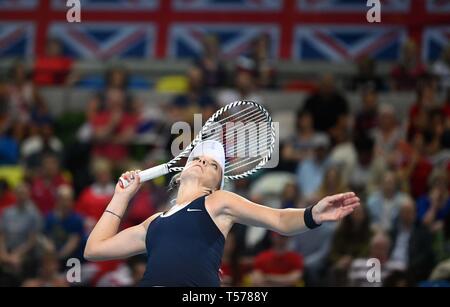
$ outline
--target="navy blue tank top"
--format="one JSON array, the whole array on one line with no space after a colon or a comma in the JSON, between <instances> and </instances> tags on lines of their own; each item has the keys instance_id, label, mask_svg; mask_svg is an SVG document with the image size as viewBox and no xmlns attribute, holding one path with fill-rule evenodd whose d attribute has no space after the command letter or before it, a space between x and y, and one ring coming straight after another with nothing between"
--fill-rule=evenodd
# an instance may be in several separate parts
<instances>
[{"instance_id":1,"label":"navy blue tank top","mask_svg":"<svg viewBox=\"0 0 450 307\"><path fill-rule=\"evenodd\" d=\"M219 271L224 248L225 238L210 216L205 207L205 196L201 196L182 209L166 217L159 216L149 224L146 236L147 263L146 270L139 286L198 287L220 287Z\"/></svg>"}]
</instances>

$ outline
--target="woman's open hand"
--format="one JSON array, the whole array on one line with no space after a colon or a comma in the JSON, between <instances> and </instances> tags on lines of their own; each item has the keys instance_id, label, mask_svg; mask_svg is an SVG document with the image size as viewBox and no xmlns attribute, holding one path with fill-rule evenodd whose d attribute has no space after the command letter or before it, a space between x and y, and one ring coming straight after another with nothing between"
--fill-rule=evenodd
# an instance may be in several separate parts
<instances>
[{"instance_id":1,"label":"woman's open hand","mask_svg":"<svg viewBox=\"0 0 450 307\"><path fill-rule=\"evenodd\" d=\"M360 205L360 199L352 192L348 192L325 197L316 204L312 209L312 213L314 221L318 224L328 221L335 221L341 219L351 213L356 207Z\"/></svg>"}]
</instances>

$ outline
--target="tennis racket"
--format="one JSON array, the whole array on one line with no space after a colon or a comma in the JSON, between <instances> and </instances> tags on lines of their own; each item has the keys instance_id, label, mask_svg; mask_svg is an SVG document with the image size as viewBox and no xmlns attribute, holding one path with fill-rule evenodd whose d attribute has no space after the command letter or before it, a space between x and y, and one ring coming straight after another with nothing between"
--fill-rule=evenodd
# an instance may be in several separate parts
<instances>
[{"instance_id":1,"label":"tennis racket","mask_svg":"<svg viewBox=\"0 0 450 307\"><path fill-rule=\"evenodd\" d=\"M225 106L218 110L206 121L201 130L191 143L173 159L168 162L139 172L140 181L144 182L170 173L182 171L184 167L182 165L183 158L187 158L195 146L200 142L207 140L215 140L222 143L225 151L225 166L224 175L226 180L234 180L244 178L254 173L263 167L270 160L275 144L276 132L270 114L264 107L257 103L252 101L236 101ZM126 188L130 183L120 177L119 183L122 188Z\"/></svg>"}]
</instances>

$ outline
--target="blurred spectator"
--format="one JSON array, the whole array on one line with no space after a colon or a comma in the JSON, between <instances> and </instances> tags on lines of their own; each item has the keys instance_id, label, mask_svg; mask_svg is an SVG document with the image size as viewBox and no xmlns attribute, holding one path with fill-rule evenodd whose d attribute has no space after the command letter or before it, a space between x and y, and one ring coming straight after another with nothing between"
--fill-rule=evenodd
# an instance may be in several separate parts
<instances>
[{"instance_id":1,"label":"blurred spectator","mask_svg":"<svg viewBox=\"0 0 450 307\"><path fill-rule=\"evenodd\" d=\"M227 74L225 66L221 58L219 50L219 45L218 38L213 35L205 35L202 41L203 45L203 53L201 58L197 59L195 64L201 69L205 86L209 88L222 87L226 85L227 79Z\"/></svg>"},{"instance_id":2,"label":"blurred spectator","mask_svg":"<svg viewBox=\"0 0 450 307\"><path fill-rule=\"evenodd\" d=\"M377 157L383 158L389 160L393 158L399 143L403 137L403 134L400 126L399 126L394 108L390 105L385 104L380 107L378 115L378 127L373 131L373 135L375 142L375 153Z\"/></svg>"},{"instance_id":3,"label":"blurred spectator","mask_svg":"<svg viewBox=\"0 0 450 307\"><path fill-rule=\"evenodd\" d=\"M0 165L13 165L19 163L20 151L20 147L19 140L16 139L13 134L13 132L11 129L1 134L0 135Z\"/></svg>"},{"instance_id":4,"label":"blurred spectator","mask_svg":"<svg viewBox=\"0 0 450 307\"><path fill-rule=\"evenodd\" d=\"M138 115L132 110L126 108L125 92L118 89L112 89L107 92L105 108L95 112L90 121L93 132L93 150L92 154L97 157L101 157L116 161L119 166L125 164L129 154L128 147L136 133L135 129L138 121Z\"/></svg>"},{"instance_id":5,"label":"blurred spectator","mask_svg":"<svg viewBox=\"0 0 450 307\"><path fill-rule=\"evenodd\" d=\"M313 157L314 153L314 142L315 138L321 134L316 132L315 133L313 119L311 113L304 111L299 110L297 114L296 127L297 134L291 139L287 141L283 148L282 155L284 162L290 162L295 163L295 165L305 159Z\"/></svg>"},{"instance_id":6,"label":"blurred spectator","mask_svg":"<svg viewBox=\"0 0 450 307\"><path fill-rule=\"evenodd\" d=\"M329 254L329 259L331 267L330 277L332 285L341 286L345 285L347 282L347 274L351 264L354 259L368 256L370 240L373 234L370 228L370 221L367 210L364 206L357 207L352 214L344 218L341 224L337 228L334 236Z\"/></svg>"},{"instance_id":7,"label":"blurred spectator","mask_svg":"<svg viewBox=\"0 0 450 307\"><path fill-rule=\"evenodd\" d=\"M42 220L40 215L36 208L30 199L29 194L29 188L24 184L20 184L15 191L17 201L16 204L4 210L0 218L0 271L3 271L3 274L15 276L20 279L22 274L27 275L32 268L34 260L36 256L36 238L41 229L42 224Z\"/></svg>"},{"instance_id":8,"label":"blurred spectator","mask_svg":"<svg viewBox=\"0 0 450 307\"><path fill-rule=\"evenodd\" d=\"M355 91L368 88L372 89L374 91L379 91L384 89L384 86L382 78L376 74L376 64L375 60L366 56L362 56L364 57L359 58L357 62L357 74L352 77L349 87L350 90Z\"/></svg>"},{"instance_id":9,"label":"blurred spectator","mask_svg":"<svg viewBox=\"0 0 450 307\"><path fill-rule=\"evenodd\" d=\"M372 134L374 129L377 127L378 122L378 97L377 93L373 88L366 87L361 91L362 101L362 108L357 113L355 117L354 130L354 138L358 139L368 135Z\"/></svg>"},{"instance_id":10,"label":"blurred spectator","mask_svg":"<svg viewBox=\"0 0 450 307\"><path fill-rule=\"evenodd\" d=\"M407 269L409 281L413 284L426 279L430 273L434 263L434 257L432 247L432 237L427 228L416 222L416 207L413 199L409 197L405 197L401 203L398 222L394 226L391 232L392 248L390 259L400 264Z\"/></svg>"},{"instance_id":11,"label":"blurred spectator","mask_svg":"<svg viewBox=\"0 0 450 307\"><path fill-rule=\"evenodd\" d=\"M301 193L298 188L297 184L294 182L288 182L284 187L282 192L281 195L282 196L281 203L281 208L298 208L301 201L302 201L301 197Z\"/></svg>"},{"instance_id":12,"label":"blurred spectator","mask_svg":"<svg viewBox=\"0 0 450 307\"><path fill-rule=\"evenodd\" d=\"M374 149L374 143L373 139L368 136L362 136L354 140L355 148L357 152L357 160L355 166L351 172L349 178L349 187L353 190L359 191L360 198L365 199L366 194L372 192L376 185L374 175L374 161L373 157Z\"/></svg>"},{"instance_id":13,"label":"blurred spectator","mask_svg":"<svg viewBox=\"0 0 450 307\"><path fill-rule=\"evenodd\" d=\"M429 123L428 120L428 115L430 111L437 107L436 94L436 89L434 81L430 78L422 78L418 83L417 94L417 98L416 102L412 105L409 111L408 125L408 135L412 135L418 131L423 131L427 129Z\"/></svg>"},{"instance_id":14,"label":"blurred spectator","mask_svg":"<svg viewBox=\"0 0 450 307\"><path fill-rule=\"evenodd\" d=\"M404 144L403 162L401 172L402 179L409 183L409 190L414 199L416 199L426 193L428 178L432 171L433 165L428 157L426 148L427 136L426 132L416 132L408 142Z\"/></svg>"},{"instance_id":15,"label":"blurred spectator","mask_svg":"<svg viewBox=\"0 0 450 307\"><path fill-rule=\"evenodd\" d=\"M0 179L0 216L1 216L4 210L9 207L16 203L17 199L14 193L10 188L8 182L4 179Z\"/></svg>"},{"instance_id":16,"label":"blurred spectator","mask_svg":"<svg viewBox=\"0 0 450 307\"><path fill-rule=\"evenodd\" d=\"M33 84L30 78L30 75L25 66L21 61L16 61L10 69L8 77L9 83L8 89L9 103L9 112L13 116L12 120L23 125L25 125L30 119L31 110L36 102L41 99L36 88Z\"/></svg>"},{"instance_id":17,"label":"blurred spectator","mask_svg":"<svg viewBox=\"0 0 450 307\"><path fill-rule=\"evenodd\" d=\"M45 220L44 234L51 242L58 257L64 265L68 258L72 258L83 259L83 250L82 245L84 238L83 222L82 217L73 211L74 199L74 194L72 188L66 185L63 185L58 188L57 192L56 205L54 210L48 214Z\"/></svg>"},{"instance_id":18,"label":"blurred spectator","mask_svg":"<svg viewBox=\"0 0 450 307\"><path fill-rule=\"evenodd\" d=\"M295 236L292 239L292 249L304 257L305 283L308 286L319 286L324 285L324 281L327 265L327 259L331 244L331 242L338 223L325 223L320 227Z\"/></svg>"},{"instance_id":19,"label":"blurred spectator","mask_svg":"<svg viewBox=\"0 0 450 307\"><path fill-rule=\"evenodd\" d=\"M129 258L125 263L120 264L116 269L103 275L98 281L95 286L100 287L132 287L137 286L139 282L142 278L144 274L146 267L146 261L145 256L140 255Z\"/></svg>"},{"instance_id":20,"label":"blurred spectator","mask_svg":"<svg viewBox=\"0 0 450 307\"><path fill-rule=\"evenodd\" d=\"M384 173L383 180L381 184L381 187L370 194L367 200L367 204L371 222L375 228L385 231L391 230L398 216L399 209L402 202L406 195L399 188L400 184L397 175L394 171L390 170Z\"/></svg>"},{"instance_id":21,"label":"blurred spectator","mask_svg":"<svg viewBox=\"0 0 450 307\"><path fill-rule=\"evenodd\" d=\"M391 242L388 236L384 232L380 232L372 237L369 249L369 254L367 258L358 258L352 261L348 275L349 286L358 287L380 287L388 276L397 271L403 271L402 264L389 259L389 255L391 246ZM380 273L378 277L376 272L369 274L369 270L373 270L378 268L378 264L379 262ZM367 276L371 276L374 280L368 280Z\"/></svg>"},{"instance_id":22,"label":"blurred spectator","mask_svg":"<svg viewBox=\"0 0 450 307\"><path fill-rule=\"evenodd\" d=\"M432 73L439 78L440 86L441 90L445 91L450 90L450 43L442 52L442 54L439 60L435 62L433 66L432 67Z\"/></svg>"},{"instance_id":23,"label":"blurred spectator","mask_svg":"<svg viewBox=\"0 0 450 307\"><path fill-rule=\"evenodd\" d=\"M335 80L331 74L325 74L320 81L318 91L306 99L303 106L303 110L311 113L313 118L314 128L319 131L329 133L331 128L335 128L338 124L346 126L347 116L349 112L349 108L347 100L340 94L336 88Z\"/></svg>"},{"instance_id":24,"label":"blurred spectator","mask_svg":"<svg viewBox=\"0 0 450 307\"><path fill-rule=\"evenodd\" d=\"M51 38L46 42L45 55L37 56L34 66L34 81L36 85L42 86L63 85L67 83L73 83L74 80L70 80L69 76L71 72L73 61L71 58L64 56L63 52L63 48L60 41L54 38Z\"/></svg>"},{"instance_id":25,"label":"blurred spectator","mask_svg":"<svg viewBox=\"0 0 450 307\"><path fill-rule=\"evenodd\" d=\"M237 60L236 68L233 74L234 76L234 88L221 91L218 95L218 101L220 105L225 105L232 102L240 100L248 100L263 104L263 100L261 96L258 91L258 86L255 79L255 64L252 60L247 58L242 57Z\"/></svg>"},{"instance_id":26,"label":"blurred spectator","mask_svg":"<svg viewBox=\"0 0 450 307\"><path fill-rule=\"evenodd\" d=\"M311 199L322 183L323 178L328 161L328 157L330 144L329 140L327 136L323 134L315 137L313 141L314 151L314 156L303 161L299 163L296 171L297 177L297 184L299 185L299 189L303 192L305 199Z\"/></svg>"},{"instance_id":27,"label":"blurred spectator","mask_svg":"<svg viewBox=\"0 0 450 307\"><path fill-rule=\"evenodd\" d=\"M450 215L449 213L444 220L444 224L442 230L438 231L434 236L435 236L435 251L436 259L438 262L446 259L450 259Z\"/></svg>"},{"instance_id":28,"label":"blurred spectator","mask_svg":"<svg viewBox=\"0 0 450 307\"><path fill-rule=\"evenodd\" d=\"M57 156L51 153L46 153L42 159L42 164L41 164L37 174L31 179L31 197L42 214L45 215L54 209L56 192L59 186L70 184L69 180L65 178L61 169L60 162Z\"/></svg>"},{"instance_id":29,"label":"blurred spectator","mask_svg":"<svg viewBox=\"0 0 450 307\"><path fill-rule=\"evenodd\" d=\"M224 287L236 286L240 286L242 282L243 274L244 273L240 265L239 260L236 242L236 236L234 230L237 228L233 228L228 234L225 243L223 256L221 265L220 270L221 286Z\"/></svg>"},{"instance_id":30,"label":"blurred spectator","mask_svg":"<svg viewBox=\"0 0 450 307\"><path fill-rule=\"evenodd\" d=\"M448 181L448 175L446 171L441 169L435 169L430 176L429 181L429 193L418 199L417 204L417 217L424 225L430 228L433 233L443 229L445 219L450 213L450 199L448 189L449 182Z\"/></svg>"},{"instance_id":31,"label":"blurred spectator","mask_svg":"<svg viewBox=\"0 0 450 307\"><path fill-rule=\"evenodd\" d=\"M332 162L331 162L326 165L322 181L319 187L315 192L312 197L312 199L308 199L307 202L312 203L316 203L321 199L329 195L333 195L346 192L348 188L342 174L342 165Z\"/></svg>"},{"instance_id":32,"label":"blurred spectator","mask_svg":"<svg viewBox=\"0 0 450 307\"><path fill-rule=\"evenodd\" d=\"M421 63L419 51L415 42L410 39L403 44L402 51L400 62L393 67L391 71L391 88L395 90L401 91L414 90L420 77L424 76L426 73L426 67Z\"/></svg>"},{"instance_id":33,"label":"blurred spectator","mask_svg":"<svg viewBox=\"0 0 450 307\"><path fill-rule=\"evenodd\" d=\"M47 122L48 123L43 123L37 126L38 133L29 137L22 142L21 149L21 155L25 162L28 167L32 168L36 168L40 164L40 160L44 154L50 152L58 155L62 155L63 146L62 142L55 136L53 127L51 123Z\"/></svg>"},{"instance_id":34,"label":"blurred spectator","mask_svg":"<svg viewBox=\"0 0 450 307\"><path fill-rule=\"evenodd\" d=\"M102 215L113 195L115 186L112 180L111 165L109 161L104 159L96 159L92 162L91 171L95 178L93 183L82 191L76 203L75 210L85 218L85 228L87 233L91 233L90 232Z\"/></svg>"},{"instance_id":35,"label":"blurred spectator","mask_svg":"<svg viewBox=\"0 0 450 307\"><path fill-rule=\"evenodd\" d=\"M276 233L271 233L271 239L273 245L271 249L263 252L256 256L254 264L254 270L252 274L252 284L255 286L267 286L276 287L297 286L300 284L304 269L302 256L288 249L288 242L289 238Z\"/></svg>"},{"instance_id":36,"label":"blurred spectator","mask_svg":"<svg viewBox=\"0 0 450 307\"><path fill-rule=\"evenodd\" d=\"M270 59L270 34L263 34L254 40L250 57L253 61L255 65L255 69L256 83L259 88L264 89L272 89L276 88L276 70L274 65Z\"/></svg>"},{"instance_id":37,"label":"blurred spectator","mask_svg":"<svg viewBox=\"0 0 450 307\"><path fill-rule=\"evenodd\" d=\"M22 285L24 287L68 287L69 285L63 273L59 272L59 268L58 257L52 253L48 253L43 256L40 263L38 267L38 276L35 278L31 278L24 281Z\"/></svg>"}]
</instances>

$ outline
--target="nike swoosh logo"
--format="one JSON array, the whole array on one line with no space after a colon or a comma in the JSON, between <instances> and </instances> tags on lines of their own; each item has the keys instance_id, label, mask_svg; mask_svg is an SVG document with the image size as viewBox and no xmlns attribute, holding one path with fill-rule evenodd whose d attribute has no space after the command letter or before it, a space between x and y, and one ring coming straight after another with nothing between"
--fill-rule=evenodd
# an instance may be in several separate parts
<instances>
[{"instance_id":1,"label":"nike swoosh logo","mask_svg":"<svg viewBox=\"0 0 450 307\"><path fill-rule=\"evenodd\" d=\"M200 212L203 210L199 209L194 209L188 208L187 211L189 212L200 211Z\"/></svg>"}]
</instances>

